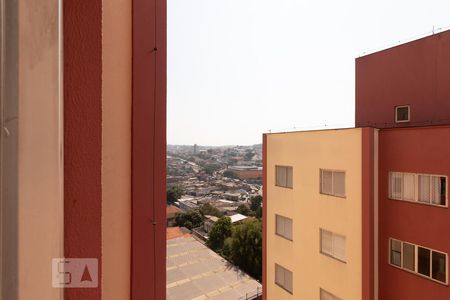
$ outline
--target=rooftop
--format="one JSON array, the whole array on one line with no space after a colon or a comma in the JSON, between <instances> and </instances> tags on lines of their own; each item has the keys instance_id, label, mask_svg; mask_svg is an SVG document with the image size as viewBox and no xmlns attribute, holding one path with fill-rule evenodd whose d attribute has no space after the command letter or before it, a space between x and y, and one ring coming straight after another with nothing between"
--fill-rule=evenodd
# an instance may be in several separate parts
<instances>
[{"instance_id":1,"label":"rooftop","mask_svg":"<svg viewBox=\"0 0 450 300\"><path fill-rule=\"evenodd\" d=\"M262 291L262 285L231 264L197 240L192 237L183 237L172 239L167 241L167 262L166 266L167 272L167 300L182 299L190 299L239 300Z\"/></svg>"}]
</instances>

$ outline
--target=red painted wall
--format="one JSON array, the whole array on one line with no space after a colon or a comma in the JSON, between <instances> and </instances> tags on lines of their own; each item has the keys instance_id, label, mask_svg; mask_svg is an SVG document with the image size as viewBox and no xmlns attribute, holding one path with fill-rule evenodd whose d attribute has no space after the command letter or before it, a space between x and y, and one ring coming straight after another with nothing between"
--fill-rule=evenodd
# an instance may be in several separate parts
<instances>
[{"instance_id":1,"label":"red painted wall","mask_svg":"<svg viewBox=\"0 0 450 300\"><path fill-rule=\"evenodd\" d=\"M407 272L389 265L388 248L388 238L390 237L424 246L450 254L450 209L388 199L388 171L397 171L436 174L450 176L450 160L448 156L450 152L450 126L433 126L427 127L381 130L379 136L379 285L379 299L386 300L402 299L415 300L431 299L436 300L450 299L450 288L432 281Z\"/></svg>"},{"instance_id":2,"label":"red painted wall","mask_svg":"<svg viewBox=\"0 0 450 300\"><path fill-rule=\"evenodd\" d=\"M102 33L101 29L102 13L102 0L92 0L83 4L76 0L65 0L63 9L64 41L64 253L66 258L97 258L99 265L99 285L101 281L101 205L102 197L101 182L102 90ZM101 299L101 287L93 289L79 289L73 288L65 290L65 299L71 299L96 300Z\"/></svg>"},{"instance_id":3,"label":"red painted wall","mask_svg":"<svg viewBox=\"0 0 450 300\"><path fill-rule=\"evenodd\" d=\"M362 128L362 143L361 147L362 155L362 221L361 219L362 227L362 295L361 299L366 300L374 300L374 208L374 142L375 132L373 128Z\"/></svg>"},{"instance_id":4,"label":"red painted wall","mask_svg":"<svg viewBox=\"0 0 450 300\"><path fill-rule=\"evenodd\" d=\"M132 200L131 293L131 300L158 300L166 298L166 143L166 0L133 0L133 76L132 91L133 95L132 114Z\"/></svg>"},{"instance_id":5,"label":"red painted wall","mask_svg":"<svg viewBox=\"0 0 450 300\"><path fill-rule=\"evenodd\" d=\"M412 126L438 124L450 124L450 30L437 34L356 59L356 93L355 122L357 127L370 126L378 128ZM396 124L394 116L394 105L411 104L411 122Z\"/></svg>"}]
</instances>

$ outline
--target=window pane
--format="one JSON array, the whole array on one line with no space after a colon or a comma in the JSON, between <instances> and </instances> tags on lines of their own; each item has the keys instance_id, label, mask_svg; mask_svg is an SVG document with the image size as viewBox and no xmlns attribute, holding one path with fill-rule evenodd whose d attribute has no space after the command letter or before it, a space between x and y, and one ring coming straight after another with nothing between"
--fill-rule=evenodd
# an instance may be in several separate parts
<instances>
[{"instance_id":1,"label":"window pane","mask_svg":"<svg viewBox=\"0 0 450 300\"><path fill-rule=\"evenodd\" d=\"M284 225L283 218L280 216L276 215L276 233L280 235L284 235Z\"/></svg>"},{"instance_id":2,"label":"window pane","mask_svg":"<svg viewBox=\"0 0 450 300\"><path fill-rule=\"evenodd\" d=\"M291 272L286 269L285 270L285 283L284 287L290 292L293 293L293 276L292 272Z\"/></svg>"},{"instance_id":3,"label":"window pane","mask_svg":"<svg viewBox=\"0 0 450 300\"><path fill-rule=\"evenodd\" d=\"M345 172L333 172L333 194L339 196L345 196Z\"/></svg>"},{"instance_id":4,"label":"window pane","mask_svg":"<svg viewBox=\"0 0 450 300\"><path fill-rule=\"evenodd\" d=\"M444 254L432 251L432 278L436 280L440 281L444 283L446 282L446 257Z\"/></svg>"},{"instance_id":5,"label":"window pane","mask_svg":"<svg viewBox=\"0 0 450 300\"><path fill-rule=\"evenodd\" d=\"M430 203L430 176L426 175L419 175L419 196L418 201L428 203Z\"/></svg>"},{"instance_id":6,"label":"window pane","mask_svg":"<svg viewBox=\"0 0 450 300\"><path fill-rule=\"evenodd\" d=\"M330 293L322 289L320 291L320 300L335 300L338 298L336 298Z\"/></svg>"},{"instance_id":7,"label":"window pane","mask_svg":"<svg viewBox=\"0 0 450 300\"><path fill-rule=\"evenodd\" d=\"M331 171L321 170L321 180L322 178L321 187L321 192L325 194L331 194L332 192L332 173Z\"/></svg>"},{"instance_id":8,"label":"window pane","mask_svg":"<svg viewBox=\"0 0 450 300\"><path fill-rule=\"evenodd\" d=\"M279 265L275 265L275 282L280 285L283 286L284 286L284 271Z\"/></svg>"},{"instance_id":9,"label":"window pane","mask_svg":"<svg viewBox=\"0 0 450 300\"><path fill-rule=\"evenodd\" d=\"M396 240L391 240L391 255L390 260L391 264L401 267L401 242Z\"/></svg>"},{"instance_id":10,"label":"window pane","mask_svg":"<svg viewBox=\"0 0 450 300\"><path fill-rule=\"evenodd\" d=\"M415 271L415 249L414 245L403 242L403 268L413 271Z\"/></svg>"},{"instance_id":11,"label":"window pane","mask_svg":"<svg viewBox=\"0 0 450 300\"><path fill-rule=\"evenodd\" d=\"M440 183L441 181L440 188L441 188L440 193L440 205L446 205L447 197L446 189L447 189L446 177L440 177Z\"/></svg>"},{"instance_id":12,"label":"window pane","mask_svg":"<svg viewBox=\"0 0 450 300\"><path fill-rule=\"evenodd\" d=\"M332 233L328 231L324 230L321 230L321 251L326 254L332 255Z\"/></svg>"},{"instance_id":13,"label":"window pane","mask_svg":"<svg viewBox=\"0 0 450 300\"><path fill-rule=\"evenodd\" d=\"M414 201L415 199L415 178L414 174L408 173L404 173L403 176L403 199L406 200Z\"/></svg>"},{"instance_id":14,"label":"window pane","mask_svg":"<svg viewBox=\"0 0 450 300\"><path fill-rule=\"evenodd\" d=\"M286 168L281 166L276 166L276 185L278 186L282 186L282 187L286 186Z\"/></svg>"},{"instance_id":15,"label":"window pane","mask_svg":"<svg viewBox=\"0 0 450 300\"><path fill-rule=\"evenodd\" d=\"M401 173L391 172L390 175L390 198L395 199L402 199L402 189L403 183L402 185L403 178L403 174Z\"/></svg>"},{"instance_id":16,"label":"window pane","mask_svg":"<svg viewBox=\"0 0 450 300\"><path fill-rule=\"evenodd\" d=\"M409 119L409 107L405 106L403 107L396 107L396 121L408 121Z\"/></svg>"},{"instance_id":17,"label":"window pane","mask_svg":"<svg viewBox=\"0 0 450 300\"><path fill-rule=\"evenodd\" d=\"M440 205L441 200L440 196L441 190L441 184L440 177L438 176L431 176L430 180L431 186L430 185L431 191L430 189L431 195L431 203L438 205Z\"/></svg>"},{"instance_id":18,"label":"window pane","mask_svg":"<svg viewBox=\"0 0 450 300\"><path fill-rule=\"evenodd\" d=\"M285 234L286 238L287 238L291 240L293 239L292 228L293 228L292 223L292 219L286 218L285 219Z\"/></svg>"},{"instance_id":19,"label":"window pane","mask_svg":"<svg viewBox=\"0 0 450 300\"><path fill-rule=\"evenodd\" d=\"M341 260L345 261L346 257L345 250L345 237L337 234L333 234L333 255L337 258Z\"/></svg>"},{"instance_id":20,"label":"window pane","mask_svg":"<svg viewBox=\"0 0 450 300\"><path fill-rule=\"evenodd\" d=\"M428 276L430 276L430 250L420 247L418 247L418 273Z\"/></svg>"},{"instance_id":21,"label":"window pane","mask_svg":"<svg viewBox=\"0 0 450 300\"><path fill-rule=\"evenodd\" d=\"M292 188L293 186L293 168L291 167L287 167L286 170L286 187Z\"/></svg>"}]
</instances>

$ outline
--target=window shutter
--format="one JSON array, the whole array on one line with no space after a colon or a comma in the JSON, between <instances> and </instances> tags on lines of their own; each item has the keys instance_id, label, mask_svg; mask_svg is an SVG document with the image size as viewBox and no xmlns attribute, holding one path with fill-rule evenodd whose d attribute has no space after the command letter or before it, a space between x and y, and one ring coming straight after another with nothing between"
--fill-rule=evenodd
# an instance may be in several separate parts
<instances>
[{"instance_id":1,"label":"window shutter","mask_svg":"<svg viewBox=\"0 0 450 300\"><path fill-rule=\"evenodd\" d=\"M341 196L344 197L345 195L345 172L335 171L333 173L333 194L337 196Z\"/></svg>"},{"instance_id":2,"label":"window shutter","mask_svg":"<svg viewBox=\"0 0 450 300\"><path fill-rule=\"evenodd\" d=\"M289 292L293 293L293 276L292 272L291 272L286 269L284 269L285 275L285 287Z\"/></svg>"},{"instance_id":3,"label":"window shutter","mask_svg":"<svg viewBox=\"0 0 450 300\"><path fill-rule=\"evenodd\" d=\"M288 239L293 240L293 232L292 219L286 218L285 219L285 235Z\"/></svg>"},{"instance_id":4,"label":"window shutter","mask_svg":"<svg viewBox=\"0 0 450 300\"><path fill-rule=\"evenodd\" d=\"M284 223L282 217L278 215L276 215L276 233L280 235L284 235Z\"/></svg>"},{"instance_id":5,"label":"window shutter","mask_svg":"<svg viewBox=\"0 0 450 300\"><path fill-rule=\"evenodd\" d=\"M321 251L326 254L330 255L334 254L332 252L333 246L332 233L328 231L324 230L321 230Z\"/></svg>"},{"instance_id":6,"label":"window shutter","mask_svg":"<svg viewBox=\"0 0 450 300\"><path fill-rule=\"evenodd\" d=\"M276 185L279 186L285 186L286 184L286 171L285 167L277 166L276 167Z\"/></svg>"},{"instance_id":7,"label":"window shutter","mask_svg":"<svg viewBox=\"0 0 450 300\"><path fill-rule=\"evenodd\" d=\"M337 234L333 234L333 251L334 257L335 257L343 261L345 261L346 257L345 248L345 237Z\"/></svg>"},{"instance_id":8,"label":"window shutter","mask_svg":"<svg viewBox=\"0 0 450 300\"><path fill-rule=\"evenodd\" d=\"M293 186L293 168L291 167L286 167L286 187L292 188Z\"/></svg>"},{"instance_id":9,"label":"window shutter","mask_svg":"<svg viewBox=\"0 0 450 300\"><path fill-rule=\"evenodd\" d=\"M275 271L276 279L276 283L277 283L282 286L284 286L284 273L282 267L278 265L276 265Z\"/></svg>"},{"instance_id":10,"label":"window shutter","mask_svg":"<svg viewBox=\"0 0 450 300\"><path fill-rule=\"evenodd\" d=\"M325 170L321 170L322 176L321 175L322 181L321 187L322 189L322 193L327 194L332 194L332 172L330 171Z\"/></svg>"}]
</instances>

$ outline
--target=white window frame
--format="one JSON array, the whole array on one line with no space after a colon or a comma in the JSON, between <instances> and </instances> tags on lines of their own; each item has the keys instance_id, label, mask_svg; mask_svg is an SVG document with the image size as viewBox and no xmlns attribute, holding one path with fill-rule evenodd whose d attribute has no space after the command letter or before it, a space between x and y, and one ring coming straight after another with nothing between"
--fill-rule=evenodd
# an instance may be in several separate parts
<instances>
[{"instance_id":1,"label":"white window frame","mask_svg":"<svg viewBox=\"0 0 450 300\"><path fill-rule=\"evenodd\" d=\"M280 237L290 241L293 241L293 219L279 214L275 214L275 234ZM280 233L279 234L277 225L278 225L277 219L278 217L286 220L287 219L291 221L292 227L291 229L292 237L290 238L282 233Z\"/></svg>"},{"instance_id":2,"label":"white window frame","mask_svg":"<svg viewBox=\"0 0 450 300\"><path fill-rule=\"evenodd\" d=\"M395 114L395 123L405 123L410 122L411 110L410 105L398 105L400 106L395 106L394 112ZM406 108L404 107L408 108L408 119L406 120L398 120L398 109L402 108Z\"/></svg>"},{"instance_id":3,"label":"white window frame","mask_svg":"<svg viewBox=\"0 0 450 300\"><path fill-rule=\"evenodd\" d=\"M408 241L404 241L397 239L393 238L389 238L388 245L388 261L389 265L396 268L426 279L433 281L442 285L448 286L449 276L449 269L448 254L444 252L427 247L413 243ZM445 255L446 261L445 267L446 273L446 278L445 282L437 280L432 277L433 273L433 268L432 264L433 252L439 253L440 254ZM430 251L430 276L424 275L418 272L418 247L426 249ZM403 244L406 243L414 246L414 271L408 269L403 267ZM397 266L391 262L391 242L394 241L400 242L401 246L401 255L400 260L401 266Z\"/></svg>"},{"instance_id":4,"label":"white window frame","mask_svg":"<svg viewBox=\"0 0 450 300\"><path fill-rule=\"evenodd\" d=\"M293 166L279 165L275 165L275 186L284 188L293 189L294 175ZM279 168L284 168L286 173L286 181L285 185L278 185L277 179L278 177L277 169ZM287 176L288 172L286 171L290 168L292 171L292 184L290 187L288 184L288 178Z\"/></svg>"},{"instance_id":5,"label":"white window frame","mask_svg":"<svg viewBox=\"0 0 450 300\"><path fill-rule=\"evenodd\" d=\"M390 171L388 174L388 198L392 200L406 201L407 202L433 206L438 207L444 208L448 208L448 176L444 175L432 174L418 173L404 172ZM419 176L441 177L445 177L445 205L436 204L431 202L423 202L419 201ZM413 175L414 177L414 200L404 199L404 174ZM401 197L393 197L392 192L391 178L393 174L402 174L402 193ZM430 188L430 200L431 198L431 186ZM431 179L430 182L431 185Z\"/></svg>"},{"instance_id":6,"label":"white window frame","mask_svg":"<svg viewBox=\"0 0 450 300\"><path fill-rule=\"evenodd\" d=\"M323 168L319 169L319 182L320 184L319 189L319 193L324 195L342 198L346 198L347 189L346 186L346 180L347 174L346 176L346 171L342 170L330 169L321 169ZM344 195L339 195L334 193L334 174L336 173L344 173ZM323 191L323 174L324 170L326 172L330 172L332 173L331 180L331 187L332 191L331 193L327 193Z\"/></svg>"},{"instance_id":7,"label":"white window frame","mask_svg":"<svg viewBox=\"0 0 450 300\"><path fill-rule=\"evenodd\" d=\"M320 247L320 253L336 260L343 263L347 263L347 251L346 247L347 239L345 235L333 232L329 230L322 228L321 227L319 231ZM344 259L343 259L339 257L334 254L334 236L339 236L344 238L344 250L345 254ZM332 253L328 253L323 251L322 242L322 233L325 232L331 233L332 237Z\"/></svg>"},{"instance_id":8,"label":"white window frame","mask_svg":"<svg viewBox=\"0 0 450 300\"><path fill-rule=\"evenodd\" d=\"M294 275L292 271L286 268L279 264L275 263L275 284L281 288L285 291L293 295L294 283ZM287 289L282 283L277 282L277 275L276 277L277 271L277 267L278 267L284 271L287 271L291 273L292 275L292 290Z\"/></svg>"}]
</instances>

